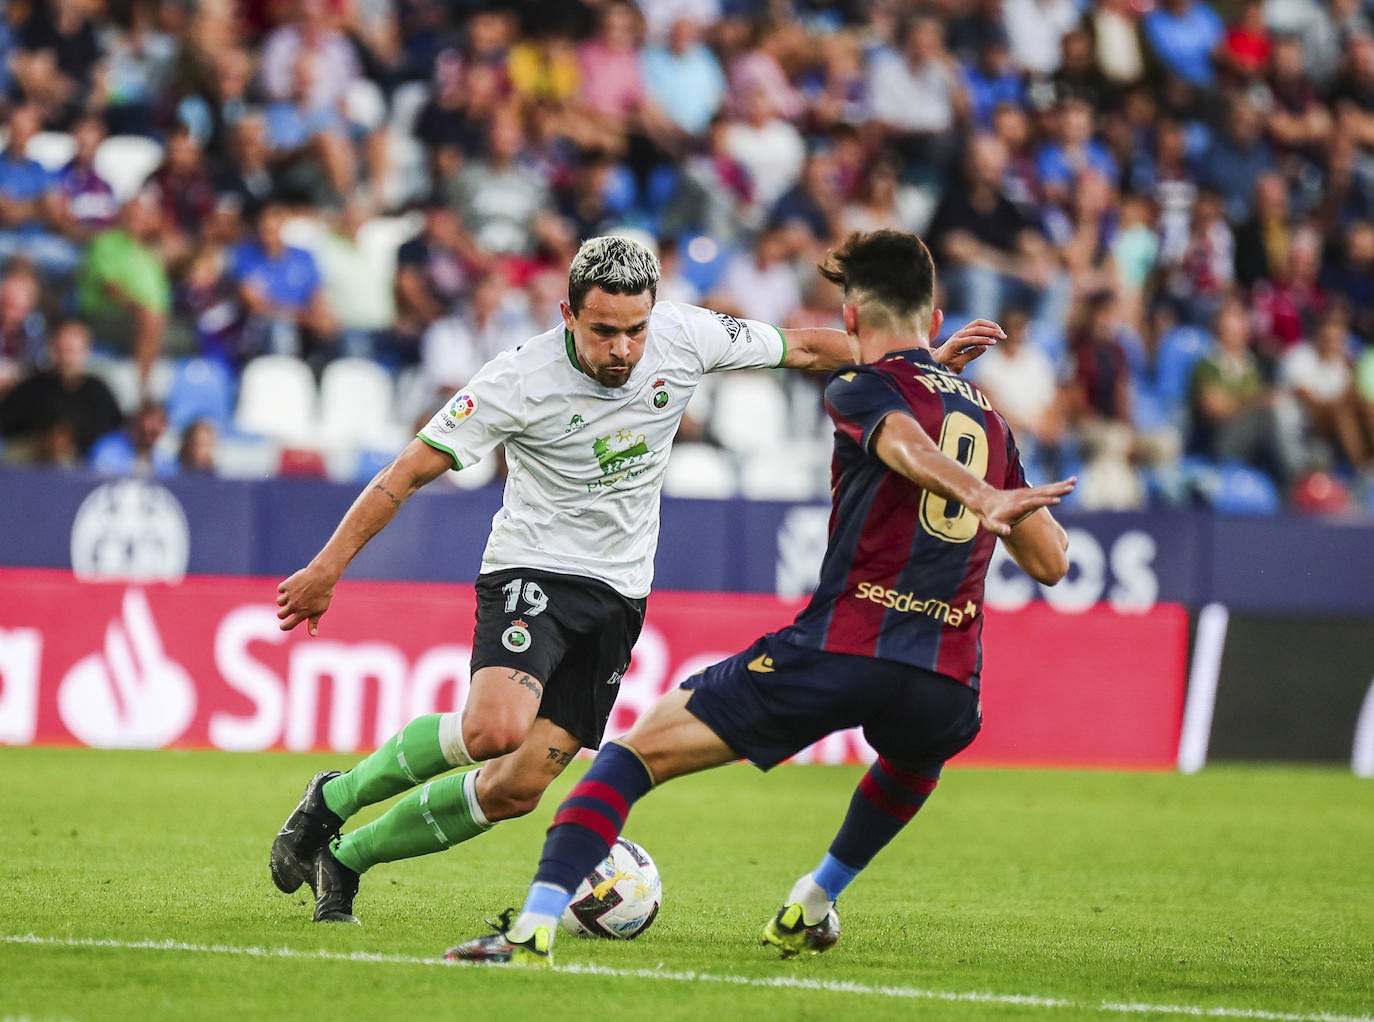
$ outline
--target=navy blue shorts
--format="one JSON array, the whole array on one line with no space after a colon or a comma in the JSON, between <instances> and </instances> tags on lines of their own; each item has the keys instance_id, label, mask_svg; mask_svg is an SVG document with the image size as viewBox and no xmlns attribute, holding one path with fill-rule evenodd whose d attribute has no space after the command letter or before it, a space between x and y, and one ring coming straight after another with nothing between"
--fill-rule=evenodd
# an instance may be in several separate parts
<instances>
[{"instance_id":1,"label":"navy blue shorts","mask_svg":"<svg viewBox=\"0 0 1374 1022\"><path fill-rule=\"evenodd\" d=\"M982 723L978 692L948 677L899 662L810 649L792 644L770 632L742 652L687 679L680 687L692 691L686 707L738 755L766 771L834 731L861 726L866 739L886 760L911 769L940 764L971 744Z\"/></svg>"}]
</instances>

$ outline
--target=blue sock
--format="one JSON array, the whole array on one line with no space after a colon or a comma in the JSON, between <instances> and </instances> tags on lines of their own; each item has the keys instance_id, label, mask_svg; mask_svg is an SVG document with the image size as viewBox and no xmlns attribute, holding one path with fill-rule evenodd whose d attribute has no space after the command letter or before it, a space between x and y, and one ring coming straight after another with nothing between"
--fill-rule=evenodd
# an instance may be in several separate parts
<instances>
[{"instance_id":1,"label":"blue sock","mask_svg":"<svg viewBox=\"0 0 1374 1022\"><path fill-rule=\"evenodd\" d=\"M825 892L830 901L835 901L861 870L857 868L849 866L827 853L817 868L813 871L812 878Z\"/></svg>"},{"instance_id":2,"label":"blue sock","mask_svg":"<svg viewBox=\"0 0 1374 1022\"><path fill-rule=\"evenodd\" d=\"M573 891L567 890L544 883L536 882L530 888L521 914L532 914L552 917L556 919L561 916L572 899Z\"/></svg>"},{"instance_id":3,"label":"blue sock","mask_svg":"<svg viewBox=\"0 0 1374 1022\"><path fill-rule=\"evenodd\" d=\"M573 789L558 809L548 833L534 883L574 892L584 877L605 857L620 834L632 805L653 787L653 779L636 752L617 742L611 742L600 751L588 773Z\"/></svg>"}]
</instances>

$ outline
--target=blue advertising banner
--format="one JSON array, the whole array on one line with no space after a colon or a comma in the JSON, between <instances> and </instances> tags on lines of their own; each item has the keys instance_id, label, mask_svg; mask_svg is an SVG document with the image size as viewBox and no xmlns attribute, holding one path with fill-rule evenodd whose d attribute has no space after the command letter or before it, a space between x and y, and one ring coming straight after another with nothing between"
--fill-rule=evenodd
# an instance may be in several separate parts
<instances>
[{"instance_id":1,"label":"blue advertising banner","mask_svg":"<svg viewBox=\"0 0 1374 1022\"><path fill-rule=\"evenodd\" d=\"M356 486L297 480L230 481L189 477L162 481L112 480L84 473L8 469L0 474L0 566L66 568L82 577L179 578L185 574L284 576L306 563L321 546L359 491ZM1064 512L1059 517L1070 533L1071 573L1059 586L1046 591L1022 574L999 547L988 581L988 606L1009 611L1040 600L1069 613L1103 603L1123 611L1142 611L1162 601L1197 607L1215 600L1237 609L1357 614L1374 612L1374 589L1367 577L1374 560L1374 525L1336 523L1303 518L1236 518L1195 512L1094 514ZM660 589L805 595L812 588L826 540L829 508L822 504L664 499L656 583ZM501 505L499 485L468 492L436 483L407 502L393 523L373 540L349 571L354 578L463 582L475 577L492 517Z\"/></svg>"}]
</instances>

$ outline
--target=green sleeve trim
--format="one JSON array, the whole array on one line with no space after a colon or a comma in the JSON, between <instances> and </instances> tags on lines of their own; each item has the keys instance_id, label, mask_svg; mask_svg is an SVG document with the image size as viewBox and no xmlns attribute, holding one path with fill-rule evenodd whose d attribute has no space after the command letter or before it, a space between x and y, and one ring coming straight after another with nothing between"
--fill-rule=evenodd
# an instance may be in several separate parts
<instances>
[{"instance_id":1,"label":"green sleeve trim","mask_svg":"<svg viewBox=\"0 0 1374 1022\"><path fill-rule=\"evenodd\" d=\"M773 325L773 329L778 333L782 345L783 353L776 367L781 368L788 354L788 346L785 334L783 330L775 325Z\"/></svg>"},{"instance_id":2,"label":"green sleeve trim","mask_svg":"<svg viewBox=\"0 0 1374 1022\"><path fill-rule=\"evenodd\" d=\"M417 433L417 438L428 445L449 455L453 461L455 466L454 470L460 470L464 467L454 452L449 448L437 442L423 433Z\"/></svg>"}]
</instances>

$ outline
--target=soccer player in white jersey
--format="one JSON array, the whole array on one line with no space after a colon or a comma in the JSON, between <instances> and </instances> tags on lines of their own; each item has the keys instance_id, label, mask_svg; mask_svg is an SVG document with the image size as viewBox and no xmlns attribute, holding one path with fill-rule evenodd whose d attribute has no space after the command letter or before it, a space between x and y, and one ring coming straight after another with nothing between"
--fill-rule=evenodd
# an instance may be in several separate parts
<instances>
[{"instance_id":1,"label":"soccer player in white jersey","mask_svg":"<svg viewBox=\"0 0 1374 1022\"><path fill-rule=\"evenodd\" d=\"M316 896L315 921L357 922L352 910L361 874L378 863L439 851L484 833L499 821L527 814L581 748L598 746L644 616L659 528L659 498L669 450L686 406L704 372L777 367L829 370L855 359L847 334L834 329L787 330L691 306L655 301L660 267L651 251L629 238L601 237L583 243L571 266L561 325L490 361L362 491L316 558L278 586L278 616L285 631L306 623L313 636L347 565L413 493L448 470L462 469L505 445L509 474L476 581L477 613L468 697L462 711L418 717L345 774L330 770L314 776L272 845L269 870L278 888L289 893L308 883ZM959 369L1002 335L996 324L978 319L950 338L936 357ZM342 826L358 809L416 788L376 821L339 836Z\"/></svg>"}]
</instances>

